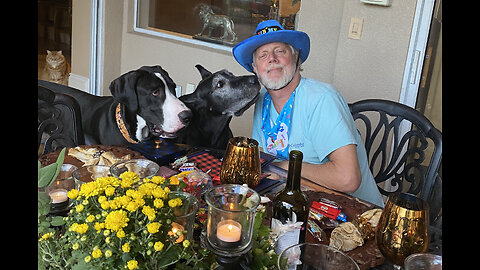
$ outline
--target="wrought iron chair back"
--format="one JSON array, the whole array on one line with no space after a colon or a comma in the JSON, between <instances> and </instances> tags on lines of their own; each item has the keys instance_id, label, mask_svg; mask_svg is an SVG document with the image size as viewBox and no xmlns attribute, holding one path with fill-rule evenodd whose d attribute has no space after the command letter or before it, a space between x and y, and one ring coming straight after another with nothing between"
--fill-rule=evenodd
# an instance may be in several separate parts
<instances>
[{"instance_id":1,"label":"wrought iron chair back","mask_svg":"<svg viewBox=\"0 0 480 270\"><path fill-rule=\"evenodd\" d=\"M82 126L80 108L78 103L74 98L69 95L55 92L45 86L38 85L38 139L39 155L41 155L52 152L64 147L72 147L85 144Z\"/></svg>"},{"instance_id":2,"label":"wrought iron chair back","mask_svg":"<svg viewBox=\"0 0 480 270\"><path fill-rule=\"evenodd\" d=\"M381 194L388 196L393 193L400 192L406 192L414 194L426 200L430 197L433 186L438 176L442 157L442 135L424 115L412 108L396 102L377 99L361 100L349 105L353 117L358 129L362 121L364 126L364 143L369 161L369 165ZM426 155L426 150L430 140L434 147L429 163L425 165ZM401 125L412 126L401 138L399 133ZM389 183L394 191L388 190L378 185L385 182Z\"/></svg>"},{"instance_id":3,"label":"wrought iron chair back","mask_svg":"<svg viewBox=\"0 0 480 270\"><path fill-rule=\"evenodd\" d=\"M363 126L364 143L369 161L369 165L381 194L388 196L393 193L404 192L414 194L428 202L429 208L431 238L429 252L441 255L442 249L442 181L441 172L442 150L442 134L423 114L408 106L392 101L376 99L370 99L348 104L358 130ZM427 148L429 144L433 145L433 151L428 162L428 152ZM400 131L404 128L408 131L400 137ZM380 183L389 183L384 186Z\"/></svg>"}]
</instances>

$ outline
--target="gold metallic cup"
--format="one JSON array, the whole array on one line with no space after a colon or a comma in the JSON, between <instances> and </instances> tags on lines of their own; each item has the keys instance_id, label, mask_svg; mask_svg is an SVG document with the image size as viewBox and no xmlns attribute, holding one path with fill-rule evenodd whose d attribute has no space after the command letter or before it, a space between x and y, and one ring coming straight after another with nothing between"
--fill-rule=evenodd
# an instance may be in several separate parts
<instances>
[{"instance_id":1,"label":"gold metallic cup","mask_svg":"<svg viewBox=\"0 0 480 270\"><path fill-rule=\"evenodd\" d=\"M260 180L260 173L261 169L260 164L260 156L257 141L253 139L244 137L234 137L229 140L224 157L223 158L220 174L220 182L223 184L246 184L252 189L256 187Z\"/></svg>"},{"instance_id":2,"label":"gold metallic cup","mask_svg":"<svg viewBox=\"0 0 480 270\"><path fill-rule=\"evenodd\" d=\"M376 229L376 241L379 249L386 259L398 266L403 266L405 258L414 253L423 253L428 251L429 239L429 235L428 228L429 224L428 211L428 204L423 200L411 194L403 193L398 193L390 196L383 211Z\"/></svg>"}]
</instances>

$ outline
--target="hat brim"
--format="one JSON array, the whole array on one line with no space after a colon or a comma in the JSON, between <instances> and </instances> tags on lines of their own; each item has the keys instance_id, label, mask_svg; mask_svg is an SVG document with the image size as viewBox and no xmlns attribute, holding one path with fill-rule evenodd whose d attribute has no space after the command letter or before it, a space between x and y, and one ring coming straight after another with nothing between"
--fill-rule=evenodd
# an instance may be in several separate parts
<instances>
[{"instance_id":1,"label":"hat brim","mask_svg":"<svg viewBox=\"0 0 480 270\"><path fill-rule=\"evenodd\" d=\"M268 43L275 42L282 42L287 43L293 46L296 50L300 52L300 58L303 64L309 55L310 45L310 40L307 34L303 32L299 31L291 30L281 30L253 36L241 42L235 46L232 50L234 56L238 63L244 67L248 71L253 72L252 64L253 60L253 52L259 47Z\"/></svg>"}]
</instances>

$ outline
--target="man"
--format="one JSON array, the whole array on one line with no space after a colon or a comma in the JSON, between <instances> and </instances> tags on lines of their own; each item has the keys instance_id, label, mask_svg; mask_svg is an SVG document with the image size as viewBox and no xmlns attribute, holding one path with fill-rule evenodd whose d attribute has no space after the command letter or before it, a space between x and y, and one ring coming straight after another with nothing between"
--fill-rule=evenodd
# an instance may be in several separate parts
<instances>
[{"instance_id":1,"label":"man","mask_svg":"<svg viewBox=\"0 0 480 270\"><path fill-rule=\"evenodd\" d=\"M288 169L288 152L295 149L303 152L302 176L329 188L347 193L383 207L383 201L369 168L364 145L354 123L347 104L343 97L332 85L307 78L302 78L300 65L309 57L310 41L307 33L291 30L285 30L275 19L259 23L254 35L233 47L233 56L245 69L256 74L263 86L258 100L255 106L252 136L266 152L276 155L280 161L275 165Z\"/></svg>"}]
</instances>

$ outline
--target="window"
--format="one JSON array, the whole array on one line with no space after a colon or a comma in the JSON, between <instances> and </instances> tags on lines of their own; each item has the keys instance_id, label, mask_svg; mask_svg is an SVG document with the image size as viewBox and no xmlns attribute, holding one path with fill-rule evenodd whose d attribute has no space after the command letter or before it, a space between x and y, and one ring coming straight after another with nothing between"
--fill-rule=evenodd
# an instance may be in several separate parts
<instances>
[{"instance_id":1,"label":"window","mask_svg":"<svg viewBox=\"0 0 480 270\"><path fill-rule=\"evenodd\" d=\"M287 29L295 29L295 19L300 7L300 0L205 0L201 1L195 0L135 0L135 31L211 47L229 50L241 41L253 35L256 27L259 22L270 19L276 19Z\"/></svg>"}]
</instances>

